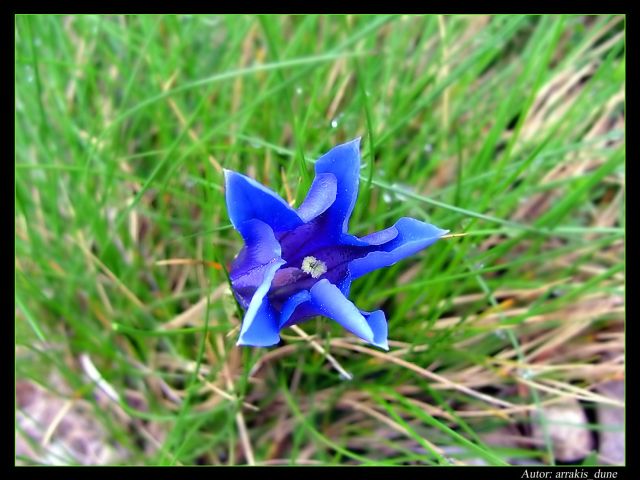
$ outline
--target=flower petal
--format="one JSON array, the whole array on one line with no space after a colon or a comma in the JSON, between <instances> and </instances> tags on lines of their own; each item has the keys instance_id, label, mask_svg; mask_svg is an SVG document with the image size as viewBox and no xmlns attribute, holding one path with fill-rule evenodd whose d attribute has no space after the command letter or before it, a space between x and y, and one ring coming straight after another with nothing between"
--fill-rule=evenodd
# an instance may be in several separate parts
<instances>
[{"instance_id":1,"label":"flower petal","mask_svg":"<svg viewBox=\"0 0 640 480\"><path fill-rule=\"evenodd\" d=\"M381 245L385 243L389 242L394 239L398 236L398 229L394 226L393 226L386 229L376 232L367 235L358 239L361 242L363 242L368 245Z\"/></svg>"},{"instance_id":2,"label":"flower petal","mask_svg":"<svg viewBox=\"0 0 640 480\"><path fill-rule=\"evenodd\" d=\"M302 290L290 297L283 305L281 309L280 317L279 322L279 327L282 328L285 326L298 306L303 303L308 301L312 298L308 290Z\"/></svg>"},{"instance_id":3,"label":"flower petal","mask_svg":"<svg viewBox=\"0 0 640 480\"><path fill-rule=\"evenodd\" d=\"M281 259L275 261L268 265L263 267L263 278L261 283L256 290L252 298L243 320L239 338L237 345L266 346L274 345L279 342L279 327L277 315L266 296L276 272L285 261Z\"/></svg>"},{"instance_id":4,"label":"flower petal","mask_svg":"<svg viewBox=\"0 0 640 480\"><path fill-rule=\"evenodd\" d=\"M225 170L225 192L228 214L233 225L237 229L246 221L255 218L266 223L276 232L286 231L295 228L303 223L296 211L292 208L278 195L252 179L236 172Z\"/></svg>"},{"instance_id":5,"label":"flower petal","mask_svg":"<svg viewBox=\"0 0 640 480\"><path fill-rule=\"evenodd\" d=\"M236 345L243 346L268 347L276 344L280 341L278 321L278 315L269 302L268 298L263 297L257 309L253 312L250 319L248 310L243 321L243 328Z\"/></svg>"},{"instance_id":6,"label":"flower petal","mask_svg":"<svg viewBox=\"0 0 640 480\"><path fill-rule=\"evenodd\" d=\"M372 244L379 246L376 250L369 253L365 256L351 261L348 267L353 280L379 268L390 266L403 259L431 245L449 231L440 229L434 226L415 219L405 217L400 219L394 226L381 232L364 237L359 240L373 240ZM391 238L386 243L377 244L383 237ZM397 230L397 235L392 236L391 228Z\"/></svg>"},{"instance_id":7,"label":"flower petal","mask_svg":"<svg viewBox=\"0 0 640 480\"><path fill-rule=\"evenodd\" d=\"M251 219L241 224L238 228L246 244L238 256L232 268L231 276L234 277L234 273L244 273L245 270L254 268L257 266L264 265L281 256L281 247L275 236L273 231L269 225L262 221L257 219Z\"/></svg>"},{"instance_id":8,"label":"flower petal","mask_svg":"<svg viewBox=\"0 0 640 480\"><path fill-rule=\"evenodd\" d=\"M353 303L344 296L338 287L331 283L326 279L322 279L313 286L310 290L312 304L317 309L319 313L336 321L346 329L368 342L374 342L374 333L364 317Z\"/></svg>"},{"instance_id":9,"label":"flower petal","mask_svg":"<svg viewBox=\"0 0 640 480\"><path fill-rule=\"evenodd\" d=\"M238 228L245 241L245 245L233 263L230 272L230 277L236 296L243 307L247 308L258 287L264 282L266 271L275 264L279 266L285 262L281 258L281 248L270 226L257 219L252 219L242 223Z\"/></svg>"},{"instance_id":10,"label":"flower petal","mask_svg":"<svg viewBox=\"0 0 640 480\"><path fill-rule=\"evenodd\" d=\"M372 344L388 351L389 350L387 337L388 335L388 327L386 318L384 313L381 309L376 311L370 312L360 311L367 322L373 333L373 339Z\"/></svg>"},{"instance_id":11,"label":"flower petal","mask_svg":"<svg viewBox=\"0 0 640 480\"><path fill-rule=\"evenodd\" d=\"M335 201L327 211L327 215L330 215L332 220L331 224L339 226L342 232L347 232L349 219L354 207L358 193L360 162L360 137L350 142L336 146L318 159L315 166L316 174L332 173L336 177L337 183L337 193Z\"/></svg>"},{"instance_id":12,"label":"flower petal","mask_svg":"<svg viewBox=\"0 0 640 480\"><path fill-rule=\"evenodd\" d=\"M334 202L336 198L337 184L337 178L331 173L319 173L315 178L304 201L297 210L298 215L305 223L315 218L326 211Z\"/></svg>"}]
</instances>

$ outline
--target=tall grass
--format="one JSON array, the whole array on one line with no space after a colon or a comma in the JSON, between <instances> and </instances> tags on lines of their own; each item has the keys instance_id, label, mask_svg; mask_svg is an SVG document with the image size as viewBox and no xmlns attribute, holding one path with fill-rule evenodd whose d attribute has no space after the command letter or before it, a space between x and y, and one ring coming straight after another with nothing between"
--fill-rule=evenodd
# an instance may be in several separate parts
<instances>
[{"instance_id":1,"label":"tall grass","mask_svg":"<svg viewBox=\"0 0 640 480\"><path fill-rule=\"evenodd\" d=\"M126 464L482 464L555 463L554 422L544 420L547 406L576 399L590 412L621 403L598 392L601 384L623 378L624 258L624 17L603 16L316 16L51 16L16 17L16 160L15 164L16 374L22 386L60 400L60 408L36 419L18 395L18 433L28 440L31 454L17 452L20 463L91 463L66 443L58 427L65 417L83 418L113 452L103 462ZM368 347L327 319L320 318L284 332L282 345L268 350L235 347L240 320L223 272L242 244L230 226L223 198L222 167L249 174L293 202L301 202L312 179L313 161L335 144L363 135L360 195L351 228L358 236L390 226L399 216L412 216L465 235L442 240L419 255L354 282L352 298L361 308L386 310L392 347L388 354ZM621 429L589 419L586 429ZM580 462L609 462L593 453ZM541 422L542 436L531 434Z\"/></svg>"}]
</instances>

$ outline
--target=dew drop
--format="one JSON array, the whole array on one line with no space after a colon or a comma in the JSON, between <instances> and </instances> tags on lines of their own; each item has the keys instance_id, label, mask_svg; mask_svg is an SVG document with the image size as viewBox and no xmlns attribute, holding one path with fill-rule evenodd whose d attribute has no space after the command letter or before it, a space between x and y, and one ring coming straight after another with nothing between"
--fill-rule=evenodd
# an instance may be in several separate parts
<instances>
[{"instance_id":1,"label":"dew drop","mask_svg":"<svg viewBox=\"0 0 640 480\"><path fill-rule=\"evenodd\" d=\"M28 83L32 83L34 79L34 74L33 70L31 66L27 66L25 69L25 79Z\"/></svg>"},{"instance_id":2,"label":"dew drop","mask_svg":"<svg viewBox=\"0 0 640 480\"><path fill-rule=\"evenodd\" d=\"M562 296L564 292L563 290L558 288L555 288L551 290L550 295L551 298L557 298Z\"/></svg>"},{"instance_id":3,"label":"dew drop","mask_svg":"<svg viewBox=\"0 0 640 480\"><path fill-rule=\"evenodd\" d=\"M338 121L337 119L333 119L331 122L331 127L333 128L337 128L338 126Z\"/></svg>"},{"instance_id":4,"label":"dew drop","mask_svg":"<svg viewBox=\"0 0 640 480\"><path fill-rule=\"evenodd\" d=\"M535 372L534 374L533 370L526 368L528 369L519 369L518 371L518 375L522 378L527 380L532 378L535 376Z\"/></svg>"},{"instance_id":5,"label":"dew drop","mask_svg":"<svg viewBox=\"0 0 640 480\"><path fill-rule=\"evenodd\" d=\"M213 18L205 17L201 17L204 24L210 26L216 26L220 23L220 19L216 18L218 17Z\"/></svg>"},{"instance_id":6,"label":"dew drop","mask_svg":"<svg viewBox=\"0 0 640 480\"><path fill-rule=\"evenodd\" d=\"M398 183L393 183L391 187L395 189L395 198L400 201L406 201L409 197L403 192L410 193L408 194L413 193L413 189L410 187L406 185Z\"/></svg>"}]
</instances>

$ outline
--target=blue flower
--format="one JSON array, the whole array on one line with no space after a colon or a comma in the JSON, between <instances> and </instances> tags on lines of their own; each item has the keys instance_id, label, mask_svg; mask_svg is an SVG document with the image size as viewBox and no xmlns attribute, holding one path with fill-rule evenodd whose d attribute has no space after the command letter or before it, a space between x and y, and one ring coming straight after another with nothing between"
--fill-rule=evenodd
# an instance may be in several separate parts
<instances>
[{"instance_id":1,"label":"blue flower","mask_svg":"<svg viewBox=\"0 0 640 480\"><path fill-rule=\"evenodd\" d=\"M370 312L359 310L348 298L352 281L374 270L391 265L431 245L448 231L412 218L400 218L393 227L358 238L348 233L349 220L357 199L360 167L360 138L333 148L319 159L315 166L316 176L304 201L296 210L275 193L254 180L239 173L225 170L226 196L227 207L231 222L244 239L245 244L230 268L230 278L235 296L246 311L237 345L265 347L280 342L279 333L282 329L319 315L332 319L360 338L388 351L386 318L381 310Z\"/></svg>"}]
</instances>

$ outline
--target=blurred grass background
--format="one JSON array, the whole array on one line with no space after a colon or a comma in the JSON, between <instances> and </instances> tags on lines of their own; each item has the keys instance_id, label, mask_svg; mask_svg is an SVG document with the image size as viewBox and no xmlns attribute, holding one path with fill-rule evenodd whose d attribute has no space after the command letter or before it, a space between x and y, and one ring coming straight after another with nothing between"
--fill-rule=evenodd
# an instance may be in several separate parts
<instances>
[{"instance_id":1,"label":"blurred grass background","mask_svg":"<svg viewBox=\"0 0 640 480\"><path fill-rule=\"evenodd\" d=\"M623 463L624 299L624 16L411 16L401 15L53 16L16 16L15 260L16 270L16 462L22 464L355 464L406 465ZM293 202L302 200L313 175L313 161L332 146L362 135L362 182L351 231L359 236L388 226L401 216L417 217L466 236L444 239L417 256L355 282L351 297L360 308L386 310L391 350L386 353L367 346L322 317L284 332L282 344L267 350L235 347L240 322L223 272L211 261L229 265L242 241L230 227L224 203L222 167L249 174Z\"/></svg>"}]
</instances>

